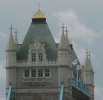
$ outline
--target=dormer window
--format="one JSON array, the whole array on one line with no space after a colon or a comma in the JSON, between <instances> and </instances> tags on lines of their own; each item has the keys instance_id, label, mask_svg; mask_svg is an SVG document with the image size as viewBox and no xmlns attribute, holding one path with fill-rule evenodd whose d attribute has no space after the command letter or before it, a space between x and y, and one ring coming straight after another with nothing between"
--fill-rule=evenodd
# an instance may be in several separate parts
<instances>
[{"instance_id":1,"label":"dormer window","mask_svg":"<svg viewBox=\"0 0 103 100\"><path fill-rule=\"evenodd\" d=\"M37 42L36 42L32 44L30 44L29 49L28 57L28 61L35 63L40 62L42 63L46 58L45 47L44 49L44 44L41 44Z\"/></svg>"},{"instance_id":2,"label":"dormer window","mask_svg":"<svg viewBox=\"0 0 103 100\"><path fill-rule=\"evenodd\" d=\"M36 53L32 53L32 62L35 62L36 60Z\"/></svg>"},{"instance_id":3,"label":"dormer window","mask_svg":"<svg viewBox=\"0 0 103 100\"><path fill-rule=\"evenodd\" d=\"M43 61L43 53L39 53L38 56L39 61Z\"/></svg>"}]
</instances>

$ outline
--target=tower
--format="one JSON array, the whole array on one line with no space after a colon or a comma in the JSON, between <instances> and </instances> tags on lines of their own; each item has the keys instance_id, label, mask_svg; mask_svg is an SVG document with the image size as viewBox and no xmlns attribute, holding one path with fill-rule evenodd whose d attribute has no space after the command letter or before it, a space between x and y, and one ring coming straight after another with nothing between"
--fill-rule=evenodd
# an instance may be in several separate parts
<instances>
[{"instance_id":1,"label":"tower","mask_svg":"<svg viewBox=\"0 0 103 100\"><path fill-rule=\"evenodd\" d=\"M31 23L29 28L22 43L20 45L17 38L17 30L15 33L15 38L13 38L12 30L13 30L12 26L10 27L11 31L9 40L6 51L6 74L7 80L6 78L7 90L9 87L10 82L12 85L11 100L59 100L59 97L61 97L65 100L89 100L89 96L91 99L94 92L93 81L95 80L89 81L87 80L91 80L94 77L92 72L93 72L91 65L90 55L87 56L86 63L83 74L85 79L83 81L79 78L81 74L81 71L77 72L77 66L80 66L80 63L78 59L72 44L70 42L68 36L68 32L67 27L65 32L65 28L63 23L62 28L62 29L60 41L59 43L56 43L52 35L46 20L46 18L40 7L39 7L35 13L33 15ZM89 87L89 93L88 95L87 86ZM85 76L88 74L90 76ZM61 95L60 93L61 90Z\"/></svg>"},{"instance_id":2,"label":"tower","mask_svg":"<svg viewBox=\"0 0 103 100\"><path fill-rule=\"evenodd\" d=\"M66 36L65 33L65 32L64 28L65 30L64 23L61 28L62 28L62 32L60 40L58 47L58 66L59 64L58 69L58 86L60 87L61 86L61 82L64 82L65 87L65 91L66 91L64 95L64 97L66 100L70 99L71 100L72 98L72 88L71 90L72 86L71 84L72 78L72 73L70 59L70 45L68 40L69 40L66 32ZM68 76L65 76L66 74ZM67 30L65 31L67 32ZM64 73L65 75L63 75Z\"/></svg>"},{"instance_id":3,"label":"tower","mask_svg":"<svg viewBox=\"0 0 103 100\"><path fill-rule=\"evenodd\" d=\"M83 80L85 83L86 84L87 84L89 91L90 96L90 100L94 100L94 72L92 67L91 58L90 59L91 54L88 52L86 52L86 59L85 64L83 70Z\"/></svg>"},{"instance_id":4,"label":"tower","mask_svg":"<svg viewBox=\"0 0 103 100\"><path fill-rule=\"evenodd\" d=\"M69 45L69 40L66 32L66 36L64 32L65 32L64 28L65 30L64 23L61 28L62 28L62 32L59 44L58 49L58 62L61 64L67 64L68 65L70 60L69 56L70 46L69 47L70 43Z\"/></svg>"},{"instance_id":5,"label":"tower","mask_svg":"<svg viewBox=\"0 0 103 100\"><path fill-rule=\"evenodd\" d=\"M6 49L6 84L7 82L6 87L10 86L9 85L9 83L13 83L13 84L15 88L16 82L16 68L15 70L16 64L16 45L15 45L13 36L12 32L13 28L11 24L10 31L10 35L8 43Z\"/></svg>"}]
</instances>

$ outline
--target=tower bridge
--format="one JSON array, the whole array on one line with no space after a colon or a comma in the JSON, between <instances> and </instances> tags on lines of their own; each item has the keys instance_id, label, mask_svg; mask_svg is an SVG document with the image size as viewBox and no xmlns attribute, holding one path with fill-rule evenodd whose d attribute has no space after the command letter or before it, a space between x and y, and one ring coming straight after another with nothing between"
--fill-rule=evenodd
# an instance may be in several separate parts
<instances>
[{"instance_id":1,"label":"tower bridge","mask_svg":"<svg viewBox=\"0 0 103 100\"><path fill-rule=\"evenodd\" d=\"M15 39L12 32L13 28L11 25L10 31L10 35L6 50L6 100L94 100L94 74L90 57L90 55L87 51L86 56L86 60L84 65L81 65L75 52L72 44L68 36L68 32L67 27L66 29L63 23L62 28L62 29L60 41L59 43L56 43L51 33L47 23L45 15L44 15L39 7L37 11L33 15L31 24L25 37L22 44L19 44L17 36L17 32L15 32Z\"/></svg>"}]
</instances>

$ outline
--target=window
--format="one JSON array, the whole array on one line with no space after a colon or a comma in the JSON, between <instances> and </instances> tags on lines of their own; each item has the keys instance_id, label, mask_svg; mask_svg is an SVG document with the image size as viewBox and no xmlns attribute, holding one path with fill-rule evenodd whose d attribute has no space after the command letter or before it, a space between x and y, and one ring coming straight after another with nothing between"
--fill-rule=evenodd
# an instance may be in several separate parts
<instances>
[{"instance_id":1,"label":"window","mask_svg":"<svg viewBox=\"0 0 103 100\"><path fill-rule=\"evenodd\" d=\"M32 62L36 61L36 53L32 53Z\"/></svg>"},{"instance_id":2,"label":"window","mask_svg":"<svg viewBox=\"0 0 103 100\"><path fill-rule=\"evenodd\" d=\"M26 69L24 72L24 77L29 77L29 69Z\"/></svg>"},{"instance_id":3,"label":"window","mask_svg":"<svg viewBox=\"0 0 103 100\"><path fill-rule=\"evenodd\" d=\"M38 77L43 77L43 69L39 69L38 72Z\"/></svg>"},{"instance_id":4,"label":"window","mask_svg":"<svg viewBox=\"0 0 103 100\"><path fill-rule=\"evenodd\" d=\"M50 77L50 69L45 69L45 77Z\"/></svg>"},{"instance_id":5,"label":"window","mask_svg":"<svg viewBox=\"0 0 103 100\"><path fill-rule=\"evenodd\" d=\"M39 60L39 61L43 61L43 54L41 53L38 54Z\"/></svg>"},{"instance_id":6,"label":"window","mask_svg":"<svg viewBox=\"0 0 103 100\"><path fill-rule=\"evenodd\" d=\"M36 77L36 69L32 69L34 70L31 70L31 77Z\"/></svg>"}]
</instances>

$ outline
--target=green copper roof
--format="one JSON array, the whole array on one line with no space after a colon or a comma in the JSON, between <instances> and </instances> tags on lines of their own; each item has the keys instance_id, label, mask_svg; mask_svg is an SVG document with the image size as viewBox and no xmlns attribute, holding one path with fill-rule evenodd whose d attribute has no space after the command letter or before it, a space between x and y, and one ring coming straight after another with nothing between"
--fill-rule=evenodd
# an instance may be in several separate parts
<instances>
[{"instance_id":1,"label":"green copper roof","mask_svg":"<svg viewBox=\"0 0 103 100\"><path fill-rule=\"evenodd\" d=\"M37 42L44 44L45 46L47 59L56 59L57 55L57 49L56 44L49 29L48 24L45 22L39 21L35 19L32 19L32 22L29 28L24 40L18 53L17 54L18 57L16 58L20 59L24 59L26 60L28 56L29 43L30 44L31 44L35 42L35 41L39 41Z\"/></svg>"}]
</instances>

